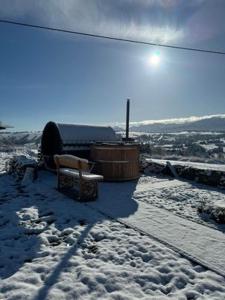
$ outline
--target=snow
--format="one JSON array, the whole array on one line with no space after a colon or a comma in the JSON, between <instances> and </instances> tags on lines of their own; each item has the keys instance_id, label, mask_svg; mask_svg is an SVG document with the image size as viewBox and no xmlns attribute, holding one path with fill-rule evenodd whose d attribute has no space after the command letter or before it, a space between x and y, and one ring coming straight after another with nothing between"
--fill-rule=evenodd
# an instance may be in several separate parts
<instances>
[{"instance_id":1,"label":"snow","mask_svg":"<svg viewBox=\"0 0 225 300\"><path fill-rule=\"evenodd\" d=\"M210 170L225 171L225 164L216 164L200 163L185 161L181 161L169 160L172 165L176 165L187 166L194 167L198 169L206 170ZM166 165L167 161L168 160L158 159L147 159L149 158L145 159L148 161L152 161L158 163L160 163Z\"/></svg>"},{"instance_id":2,"label":"snow","mask_svg":"<svg viewBox=\"0 0 225 300\"><path fill-rule=\"evenodd\" d=\"M20 162L24 164L26 163L30 164L32 161L33 163L36 161L37 157L37 151L33 150L30 149L26 147L23 147L18 150L19 149L15 149L14 151L7 153L9 152L0 152L0 174L5 172L6 163L12 158L15 157L20 160Z\"/></svg>"},{"instance_id":3,"label":"snow","mask_svg":"<svg viewBox=\"0 0 225 300\"><path fill-rule=\"evenodd\" d=\"M210 263L217 263L219 268L223 267L225 256L222 248L217 249L218 244L224 242L223 231L213 229L174 215L170 210L171 201L166 202L163 209L147 202L155 197L157 202L171 195L179 202L183 192L187 189L187 193L183 195L184 202L190 198L194 201L197 194L201 200L209 191L209 197L213 194L215 199L223 197L221 191L196 186L177 180L144 176L137 182L113 183L101 183L99 199L95 202L85 203L79 203L55 191L56 181L56 175L41 170L37 181L24 188L11 177L3 172L0 177L0 277L0 299L21 299L25 300L64 299L105 299L123 300L130 299L225 299L225 281L223 277L195 263L181 255L178 250L170 246L171 238L175 245L178 241L189 252L205 253L204 259L211 259ZM10 157L4 154L0 159L5 160ZM196 232L200 234L199 239L192 235ZM203 248L197 248L201 243L205 244ZM183 211L187 206L183 205Z\"/></svg>"},{"instance_id":4,"label":"snow","mask_svg":"<svg viewBox=\"0 0 225 300\"><path fill-rule=\"evenodd\" d=\"M224 199L216 200L218 201L212 201L210 198L210 201L204 201L200 204L198 209L200 213L205 213L208 215L218 223L220 223L225 224L225 203Z\"/></svg>"},{"instance_id":5,"label":"snow","mask_svg":"<svg viewBox=\"0 0 225 300\"><path fill-rule=\"evenodd\" d=\"M0 132L0 141L2 142L6 142L6 141L10 142L23 143L23 144L27 143L31 143L39 141L41 136L41 132Z\"/></svg>"},{"instance_id":6,"label":"snow","mask_svg":"<svg viewBox=\"0 0 225 300\"><path fill-rule=\"evenodd\" d=\"M90 141L116 141L116 136L114 130L110 127L96 126L68 124L61 124L59 123L55 125L58 127L63 144L72 143L90 143Z\"/></svg>"},{"instance_id":7,"label":"snow","mask_svg":"<svg viewBox=\"0 0 225 300\"><path fill-rule=\"evenodd\" d=\"M166 188L171 190L177 187L180 188L181 182L177 180L172 181L166 180L163 182L157 182L147 185L145 182L144 188L140 181L135 189L133 196L133 202L130 200L128 195L123 194L123 200L119 196L112 202L104 200L109 192L110 186L107 189L106 193L95 203L91 204L92 207L96 207L108 215L109 215L116 219L120 215L121 207L120 201L123 201L123 207L122 211L131 211L134 213L121 217L123 221L158 239L167 243L172 247L175 247L185 253L188 253L192 257L213 269L216 270L225 275L224 268L225 270L225 238L224 233L216 230L174 215L170 212L162 209L150 204L147 200L153 196L154 196L154 190ZM150 197L147 193L149 190L152 192ZM135 210L135 201L139 205Z\"/></svg>"},{"instance_id":8,"label":"snow","mask_svg":"<svg viewBox=\"0 0 225 300\"><path fill-rule=\"evenodd\" d=\"M3 171L4 173L4 170L6 163L11 156L11 155L8 154L3 152L0 152L0 175Z\"/></svg>"},{"instance_id":9,"label":"snow","mask_svg":"<svg viewBox=\"0 0 225 300\"><path fill-rule=\"evenodd\" d=\"M218 149L218 146L212 143L213 144L205 144L207 145L201 144L201 148L202 147L206 150L208 151Z\"/></svg>"},{"instance_id":10,"label":"snow","mask_svg":"<svg viewBox=\"0 0 225 300\"><path fill-rule=\"evenodd\" d=\"M159 177L144 177L141 184L137 188L138 193L141 195L136 197L140 200L153 205L159 208L165 209L179 216L186 218L195 222L203 224L215 228L220 229L225 232L225 225L218 225L211 219L207 216L199 213L198 209L202 204L202 202L209 203L213 202L214 203L220 201L225 203L225 194L223 190L210 187L195 183L196 182L190 182L178 180L168 180L167 178Z\"/></svg>"},{"instance_id":11,"label":"snow","mask_svg":"<svg viewBox=\"0 0 225 300\"><path fill-rule=\"evenodd\" d=\"M151 136L155 136L163 134L165 134L168 136L172 135L170 136L172 137L168 137L168 140L173 141L175 140L173 136L172 138L173 135L177 136L182 135L190 136L201 135L221 135L221 132L207 131L186 131L172 132L164 133L156 132L150 133L152 132L138 131L130 131L131 136L133 137L137 137L142 135ZM125 132L123 131L116 131L120 134L125 134Z\"/></svg>"}]
</instances>

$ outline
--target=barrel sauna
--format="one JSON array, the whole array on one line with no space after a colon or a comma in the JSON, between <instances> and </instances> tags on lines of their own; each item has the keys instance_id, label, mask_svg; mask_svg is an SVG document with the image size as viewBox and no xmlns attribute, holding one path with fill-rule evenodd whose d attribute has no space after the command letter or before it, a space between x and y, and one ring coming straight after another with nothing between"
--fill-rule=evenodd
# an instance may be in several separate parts
<instances>
[{"instance_id":1,"label":"barrel sauna","mask_svg":"<svg viewBox=\"0 0 225 300\"><path fill-rule=\"evenodd\" d=\"M90 147L93 143L102 142L113 142L117 141L117 138L115 132L111 127L99 126L84 125L76 124L62 124L49 121L46 125L43 131L41 142L41 156L47 167L53 169L55 168L54 158L53 158L55 154L69 154L88 159L90 158Z\"/></svg>"},{"instance_id":2,"label":"barrel sauna","mask_svg":"<svg viewBox=\"0 0 225 300\"><path fill-rule=\"evenodd\" d=\"M96 172L104 176L105 181L122 181L133 180L139 178L139 146L136 144L128 144L122 143L124 144L96 144L91 146L91 158L96 164Z\"/></svg>"}]
</instances>

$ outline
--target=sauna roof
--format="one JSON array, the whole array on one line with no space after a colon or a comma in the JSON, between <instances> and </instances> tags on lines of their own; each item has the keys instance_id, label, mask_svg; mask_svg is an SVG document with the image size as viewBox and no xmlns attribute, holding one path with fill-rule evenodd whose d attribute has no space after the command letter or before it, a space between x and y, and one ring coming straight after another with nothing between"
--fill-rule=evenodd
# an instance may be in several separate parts
<instances>
[{"instance_id":1,"label":"sauna roof","mask_svg":"<svg viewBox=\"0 0 225 300\"><path fill-rule=\"evenodd\" d=\"M116 135L114 131L111 127L95 126L86 125L66 124L57 123L56 125L57 125L63 143L73 143L76 141L115 141L116 139Z\"/></svg>"}]
</instances>

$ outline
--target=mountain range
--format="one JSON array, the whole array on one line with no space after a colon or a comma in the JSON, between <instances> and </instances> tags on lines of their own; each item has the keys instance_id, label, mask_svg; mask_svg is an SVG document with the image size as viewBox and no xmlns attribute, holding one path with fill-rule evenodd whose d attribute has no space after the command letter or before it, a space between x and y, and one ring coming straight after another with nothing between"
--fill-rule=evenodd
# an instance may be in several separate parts
<instances>
[{"instance_id":1,"label":"mountain range","mask_svg":"<svg viewBox=\"0 0 225 300\"><path fill-rule=\"evenodd\" d=\"M206 132L210 131L215 132L225 132L225 114L223 115L216 115L200 117L192 117L184 118L172 119L153 121L152 120L140 122L131 122L130 127L130 131L142 132L149 133L171 133L187 131L191 131Z\"/></svg>"},{"instance_id":2,"label":"mountain range","mask_svg":"<svg viewBox=\"0 0 225 300\"><path fill-rule=\"evenodd\" d=\"M33 144L36 145L40 144L41 138L41 132L1 132L0 135L0 147L21 146L29 144Z\"/></svg>"}]
</instances>

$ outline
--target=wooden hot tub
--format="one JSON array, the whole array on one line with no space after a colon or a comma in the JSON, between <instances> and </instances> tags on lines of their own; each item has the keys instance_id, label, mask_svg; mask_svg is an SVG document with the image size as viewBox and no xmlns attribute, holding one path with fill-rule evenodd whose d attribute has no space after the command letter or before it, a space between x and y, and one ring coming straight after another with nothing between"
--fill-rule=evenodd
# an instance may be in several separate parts
<instances>
[{"instance_id":1,"label":"wooden hot tub","mask_svg":"<svg viewBox=\"0 0 225 300\"><path fill-rule=\"evenodd\" d=\"M124 144L97 144L91 146L91 158L96 164L96 172L104 176L104 179L108 181L120 181L133 180L139 178L139 146L136 144L129 144L122 143Z\"/></svg>"}]
</instances>

